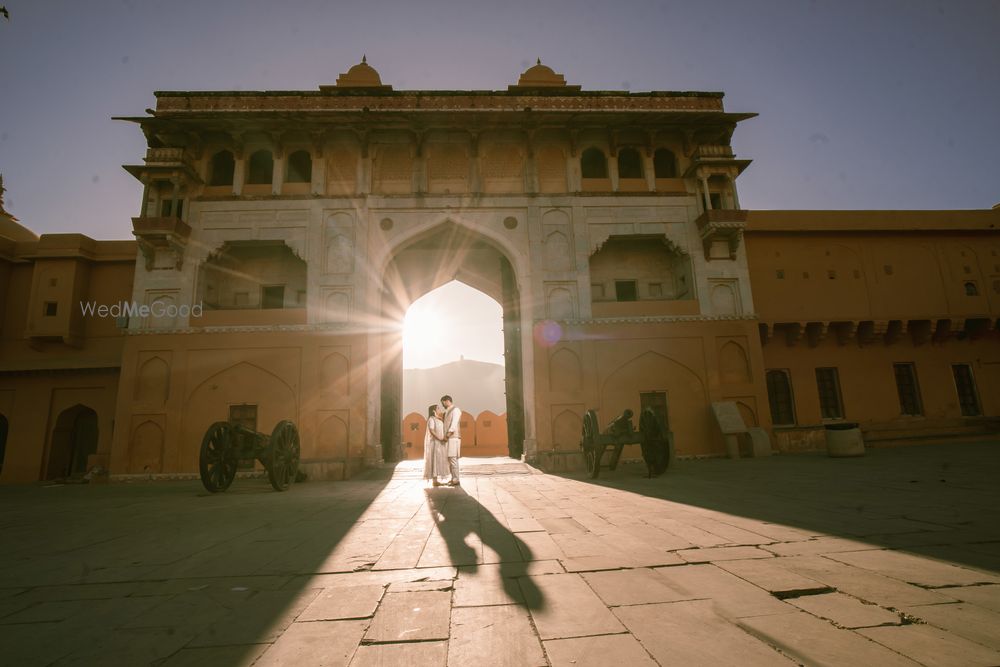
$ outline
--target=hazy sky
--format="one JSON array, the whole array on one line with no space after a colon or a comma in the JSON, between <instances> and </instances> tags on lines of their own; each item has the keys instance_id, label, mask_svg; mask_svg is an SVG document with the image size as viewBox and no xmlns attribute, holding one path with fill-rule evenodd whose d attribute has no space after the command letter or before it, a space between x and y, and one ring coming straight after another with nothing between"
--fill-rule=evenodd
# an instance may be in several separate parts
<instances>
[{"instance_id":1,"label":"hazy sky","mask_svg":"<svg viewBox=\"0 0 1000 667\"><path fill-rule=\"evenodd\" d=\"M387 83L398 89L505 89L537 57L585 89L725 91L726 110L761 114L738 127L733 142L738 155L755 161L737 183L744 208L892 209L987 208L1000 201L1000 36L1000 1L840 0L698 1L508 0L306 2L266 0L96 0L80 1L4 0L12 19L0 22L0 164L7 189L7 208L35 232L78 231L96 238L130 238L130 218L137 213L141 187L120 166L141 161L146 145L138 126L110 120L113 115L140 115L155 103L153 90L306 89L332 83L365 53Z\"/></svg>"},{"instance_id":2,"label":"hazy sky","mask_svg":"<svg viewBox=\"0 0 1000 667\"><path fill-rule=\"evenodd\" d=\"M431 368L457 359L461 356L471 359L503 364L502 311L500 304L482 292L457 281L452 281L416 300L407 311L404 322L403 347L403 368Z\"/></svg>"}]
</instances>

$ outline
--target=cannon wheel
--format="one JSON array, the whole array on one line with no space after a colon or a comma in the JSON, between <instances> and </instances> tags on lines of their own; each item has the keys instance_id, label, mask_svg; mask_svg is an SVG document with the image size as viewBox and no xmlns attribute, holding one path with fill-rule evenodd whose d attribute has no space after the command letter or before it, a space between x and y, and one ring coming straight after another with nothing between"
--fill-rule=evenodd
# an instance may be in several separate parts
<instances>
[{"instance_id":1,"label":"cannon wheel","mask_svg":"<svg viewBox=\"0 0 1000 667\"><path fill-rule=\"evenodd\" d=\"M295 479L297 473L300 455L300 448L299 435L295 424L289 420L283 420L276 425L269 439L269 452L267 464L268 478L273 488L277 491L285 491Z\"/></svg>"},{"instance_id":2,"label":"cannon wheel","mask_svg":"<svg viewBox=\"0 0 1000 667\"><path fill-rule=\"evenodd\" d=\"M665 436L663 432L661 423L652 409L647 407L642 412L640 416L639 428L642 438L641 447L649 478L661 475L669 465L669 451Z\"/></svg>"},{"instance_id":3,"label":"cannon wheel","mask_svg":"<svg viewBox=\"0 0 1000 667\"><path fill-rule=\"evenodd\" d=\"M597 415L595 410L591 409L585 413L582 425L582 437L581 446L583 450L587 470L593 478L597 476L597 467L600 463L597 459L597 439L599 429Z\"/></svg>"},{"instance_id":4,"label":"cannon wheel","mask_svg":"<svg viewBox=\"0 0 1000 667\"><path fill-rule=\"evenodd\" d=\"M204 486L208 491L213 493L225 491L231 484L236 474L238 463L232 428L228 422L219 421L211 425L204 435L200 451L199 464L200 476Z\"/></svg>"}]
</instances>

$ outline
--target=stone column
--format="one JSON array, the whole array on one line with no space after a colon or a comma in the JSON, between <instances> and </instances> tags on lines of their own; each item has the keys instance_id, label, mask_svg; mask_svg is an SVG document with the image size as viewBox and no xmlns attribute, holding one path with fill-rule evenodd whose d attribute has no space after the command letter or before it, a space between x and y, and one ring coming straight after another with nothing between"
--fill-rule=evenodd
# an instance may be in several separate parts
<instances>
[{"instance_id":1,"label":"stone column","mask_svg":"<svg viewBox=\"0 0 1000 667\"><path fill-rule=\"evenodd\" d=\"M326 172L326 163L322 146L317 146L312 152L312 175L311 190L312 194L319 195L325 194Z\"/></svg>"},{"instance_id":2,"label":"stone column","mask_svg":"<svg viewBox=\"0 0 1000 667\"><path fill-rule=\"evenodd\" d=\"M735 183L735 179L730 179L730 184L732 195L734 208L738 210L741 208L739 202L736 185Z\"/></svg>"},{"instance_id":3,"label":"stone column","mask_svg":"<svg viewBox=\"0 0 1000 667\"><path fill-rule=\"evenodd\" d=\"M174 174L170 180L172 187L171 198L168 213L168 217L179 217L177 209L177 205L180 188L180 178Z\"/></svg>"},{"instance_id":4,"label":"stone column","mask_svg":"<svg viewBox=\"0 0 1000 667\"><path fill-rule=\"evenodd\" d=\"M272 194L276 195L281 194L282 186L284 178L284 170L285 158L283 149L275 152L274 157L272 171Z\"/></svg>"},{"instance_id":5,"label":"stone column","mask_svg":"<svg viewBox=\"0 0 1000 667\"><path fill-rule=\"evenodd\" d=\"M705 176L700 176L700 182L702 186L703 200L706 212L712 209L710 195L708 180Z\"/></svg>"},{"instance_id":6,"label":"stone column","mask_svg":"<svg viewBox=\"0 0 1000 667\"><path fill-rule=\"evenodd\" d=\"M651 193L656 191L655 176L655 166L653 156L650 154L644 154L643 159L644 173L648 189Z\"/></svg>"},{"instance_id":7,"label":"stone column","mask_svg":"<svg viewBox=\"0 0 1000 667\"><path fill-rule=\"evenodd\" d=\"M607 161L607 169L609 178L611 182L611 188L613 192L617 192L619 189L619 174L618 170L617 157L609 155Z\"/></svg>"},{"instance_id":8,"label":"stone column","mask_svg":"<svg viewBox=\"0 0 1000 667\"><path fill-rule=\"evenodd\" d=\"M238 157L235 157L234 164L233 183L232 187L234 196L240 196L242 193L242 188L246 178L245 172L246 168L246 161L243 156L242 152L240 152Z\"/></svg>"}]
</instances>

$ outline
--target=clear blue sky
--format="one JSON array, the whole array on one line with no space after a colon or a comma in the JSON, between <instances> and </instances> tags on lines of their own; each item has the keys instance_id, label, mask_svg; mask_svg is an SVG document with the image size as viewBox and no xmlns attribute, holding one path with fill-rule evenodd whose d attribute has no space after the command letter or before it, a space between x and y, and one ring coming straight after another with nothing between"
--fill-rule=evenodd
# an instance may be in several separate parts
<instances>
[{"instance_id":1,"label":"clear blue sky","mask_svg":"<svg viewBox=\"0 0 1000 667\"><path fill-rule=\"evenodd\" d=\"M109 119L114 115L141 115L157 89L312 89L331 82L364 54L395 89L504 89L537 57L586 89L724 90L727 109L761 114L739 127L733 141L738 154L755 160L738 184L746 208L987 208L1000 201L1000 130L1000 1L735 1L694 2L576 0L287 2L242 0L92 1L4 0L12 19L0 22L0 168L6 180L8 209L37 232L79 231L97 238L129 238L141 188L119 165L141 160L145 145L138 127Z\"/></svg>"}]
</instances>

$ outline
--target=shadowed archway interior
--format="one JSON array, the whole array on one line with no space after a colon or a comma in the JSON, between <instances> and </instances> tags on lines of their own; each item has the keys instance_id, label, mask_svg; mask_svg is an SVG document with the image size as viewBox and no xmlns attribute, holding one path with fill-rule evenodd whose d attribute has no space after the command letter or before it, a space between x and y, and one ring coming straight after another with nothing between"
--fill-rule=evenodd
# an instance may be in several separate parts
<instances>
[{"instance_id":1,"label":"shadowed archway interior","mask_svg":"<svg viewBox=\"0 0 1000 667\"><path fill-rule=\"evenodd\" d=\"M397 251L385 270L382 286L382 316L386 322L399 322L399 327L388 327L383 335L381 350L382 354L380 439L384 461L399 458L395 448L402 440L401 426L402 412L402 324L406 311L416 299L454 280L462 282L496 300L503 310L503 327L506 407L508 432L508 453L513 458L521 458L524 437L524 406L521 359L521 327L518 290L512 265L506 255L486 239L452 222L445 222Z\"/></svg>"}]
</instances>

